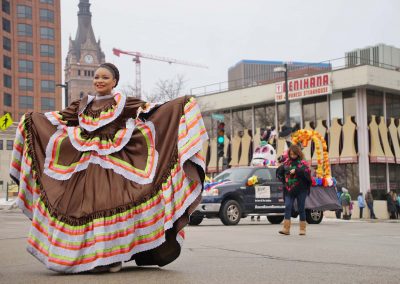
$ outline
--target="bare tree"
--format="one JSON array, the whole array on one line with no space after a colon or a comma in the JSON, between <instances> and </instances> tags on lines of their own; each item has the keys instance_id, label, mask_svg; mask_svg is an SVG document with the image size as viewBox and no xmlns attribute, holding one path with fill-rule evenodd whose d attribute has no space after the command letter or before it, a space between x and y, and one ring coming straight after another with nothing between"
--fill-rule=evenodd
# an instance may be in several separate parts
<instances>
[{"instance_id":1,"label":"bare tree","mask_svg":"<svg viewBox=\"0 0 400 284\"><path fill-rule=\"evenodd\" d=\"M183 91L185 83L185 79L183 75L177 75L176 78L168 79L164 80L160 79L156 84L156 88L154 92L151 94L146 96L147 101L152 102L162 102L174 99L183 95Z\"/></svg>"},{"instance_id":2,"label":"bare tree","mask_svg":"<svg viewBox=\"0 0 400 284\"><path fill-rule=\"evenodd\" d=\"M120 92L128 97L132 97L139 98L136 94L136 90L134 86L128 84L126 85L125 85L120 88Z\"/></svg>"}]
</instances>

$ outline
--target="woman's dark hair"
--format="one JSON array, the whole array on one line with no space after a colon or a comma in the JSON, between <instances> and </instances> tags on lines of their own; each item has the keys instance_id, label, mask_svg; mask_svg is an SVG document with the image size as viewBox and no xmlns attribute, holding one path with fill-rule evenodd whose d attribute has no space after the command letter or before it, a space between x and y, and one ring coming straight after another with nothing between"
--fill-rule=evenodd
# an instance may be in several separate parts
<instances>
[{"instance_id":1,"label":"woman's dark hair","mask_svg":"<svg viewBox=\"0 0 400 284\"><path fill-rule=\"evenodd\" d=\"M290 158L290 151L297 155L301 160L304 160L304 155L302 151L300 146L295 144L292 144L289 149L289 152L288 153Z\"/></svg>"},{"instance_id":2,"label":"woman's dark hair","mask_svg":"<svg viewBox=\"0 0 400 284\"><path fill-rule=\"evenodd\" d=\"M117 86L120 78L119 70L118 69L114 64L110 63L104 63L100 65L99 68L104 68L108 70L112 73L113 77L116 81L115 87Z\"/></svg>"}]
</instances>

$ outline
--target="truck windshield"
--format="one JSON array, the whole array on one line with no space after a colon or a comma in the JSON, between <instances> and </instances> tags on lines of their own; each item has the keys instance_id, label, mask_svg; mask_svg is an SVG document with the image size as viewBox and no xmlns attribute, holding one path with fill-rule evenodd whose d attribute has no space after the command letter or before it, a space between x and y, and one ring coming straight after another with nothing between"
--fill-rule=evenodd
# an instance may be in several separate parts
<instances>
[{"instance_id":1,"label":"truck windshield","mask_svg":"<svg viewBox=\"0 0 400 284\"><path fill-rule=\"evenodd\" d=\"M224 171L218 175L213 179L216 181L220 181L229 180L235 182L242 182L246 180L248 180L247 179L253 170L252 168L237 168L235 169L229 169Z\"/></svg>"}]
</instances>

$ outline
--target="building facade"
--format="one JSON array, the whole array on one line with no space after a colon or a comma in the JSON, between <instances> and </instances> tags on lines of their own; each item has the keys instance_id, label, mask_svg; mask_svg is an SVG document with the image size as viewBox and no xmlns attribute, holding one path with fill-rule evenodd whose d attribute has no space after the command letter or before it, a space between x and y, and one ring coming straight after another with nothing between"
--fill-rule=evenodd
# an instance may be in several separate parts
<instances>
[{"instance_id":1,"label":"building facade","mask_svg":"<svg viewBox=\"0 0 400 284\"><path fill-rule=\"evenodd\" d=\"M272 81L282 77L282 74L274 72L274 68L283 66L284 62L280 61L243 60L242 60L228 69L228 89L231 90L246 87L254 86ZM289 76L298 76L315 73L324 70L331 70L331 65L327 63L318 63L296 62L291 62L288 66Z\"/></svg>"},{"instance_id":2,"label":"building facade","mask_svg":"<svg viewBox=\"0 0 400 284\"><path fill-rule=\"evenodd\" d=\"M9 112L15 122L26 112L31 111L43 112L61 108L61 90L55 86L61 82L61 35L60 12L60 0L1 0L1 16L2 26L1 31L2 49L0 49L1 67L0 72L0 115Z\"/></svg>"},{"instance_id":3,"label":"building facade","mask_svg":"<svg viewBox=\"0 0 400 284\"><path fill-rule=\"evenodd\" d=\"M400 71L366 64L321 73L306 77L292 78L289 82L290 114L293 127L297 124L299 128L315 129L323 135L328 143L329 156L333 175L341 186L347 187L355 200L359 192L366 193L369 188L377 200L384 200L389 189L400 192ZM286 111L284 99L282 97L282 82L273 83L236 90L199 96L198 100L203 112L204 119L210 138L209 144L204 149L207 154L207 171L212 174L216 168L216 131L217 121L213 120L213 114L223 115L225 124L226 140L225 158L228 166L248 165L251 158L252 149L258 145L263 129L274 126L278 129L284 124ZM314 164L316 163L315 145L311 143L304 149L307 160ZM283 152L285 141L278 138L276 145L278 154ZM219 169L223 167L220 160Z\"/></svg>"},{"instance_id":4,"label":"building facade","mask_svg":"<svg viewBox=\"0 0 400 284\"><path fill-rule=\"evenodd\" d=\"M393 46L389 46L384 44L379 44L377 45L353 50L345 53L346 63L347 67L354 66L364 64L368 64L396 70L400 70L400 49Z\"/></svg>"},{"instance_id":5,"label":"building facade","mask_svg":"<svg viewBox=\"0 0 400 284\"><path fill-rule=\"evenodd\" d=\"M89 0L80 0L78 5L79 9L78 14L78 28L74 41L70 37L69 44L69 50L66 58L65 71L65 81L68 87L68 98L67 103L80 98L84 95L91 94L93 91L93 86L92 82L95 70L97 69L100 64L105 62L105 56L100 45L100 40L96 41L91 22L92 15L90 9L90 5Z\"/></svg>"}]
</instances>

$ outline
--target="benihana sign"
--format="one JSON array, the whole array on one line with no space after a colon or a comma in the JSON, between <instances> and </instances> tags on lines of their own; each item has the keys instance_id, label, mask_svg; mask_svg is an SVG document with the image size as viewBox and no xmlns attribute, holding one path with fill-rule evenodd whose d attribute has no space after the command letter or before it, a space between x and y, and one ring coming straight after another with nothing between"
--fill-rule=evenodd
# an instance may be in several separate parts
<instances>
[{"instance_id":1,"label":"benihana sign","mask_svg":"<svg viewBox=\"0 0 400 284\"><path fill-rule=\"evenodd\" d=\"M289 100L294 100L304 98L319 96L328 94L332 92L331 81L331 73L325 73L312 76L295 79L288 81L288 94ZM283 81L275 84L275 101L278 102L285 101L285 97L286 85Z\"/></svg>"}]
</instances>

